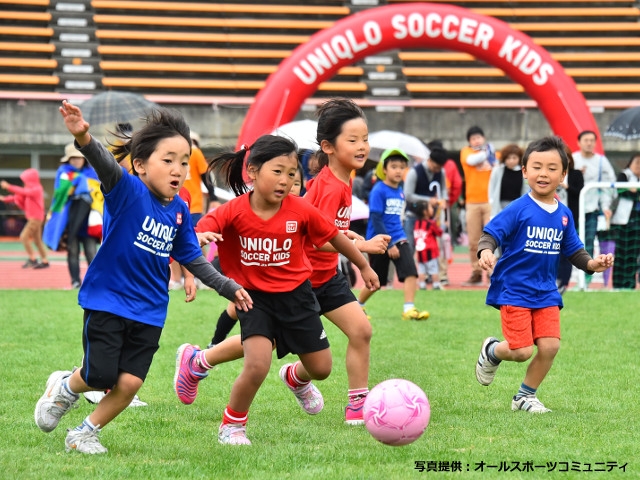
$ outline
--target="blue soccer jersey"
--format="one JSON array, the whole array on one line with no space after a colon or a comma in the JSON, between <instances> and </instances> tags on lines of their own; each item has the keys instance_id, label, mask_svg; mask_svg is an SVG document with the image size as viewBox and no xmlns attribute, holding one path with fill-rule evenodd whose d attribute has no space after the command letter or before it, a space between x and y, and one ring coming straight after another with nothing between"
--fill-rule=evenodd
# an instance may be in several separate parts
<instances>
[{"instance_id":1,"label":"blue soccer jersey","mask_svg":"<svg viewBox=\"0 0 640 480\"><path fill-rule=\"evenodd\" d=\"M125 174L105 197L103 242L88 270L79 293L79 303L84 309L104 311L146 324L163 327L166 319L168 300L169 256L182 264L188 264L202 255L186 203L177 196L167 205L163 205L136 176Z\"/></svg>"},{"instance_id":2,"label":"blue soccer jersey","mask_svg":"<svg viewBox=\"0 0 640 480\"><path fill-rule=\"evenodd\" d=\"M382 181L379 181L374 184L369 196L369 208L370 214L380 214L386 231L377 231L374 221L369 221L367 228L366 238L370 239L378 234L385 233L391 236L390 246L402 240L407 239L401 220L405 204L405 198L404 193L401 187L394 188L386 184Z\"/></svg>"},{"instance_id":3,"label":"blue soccer jersey","mask_svg":"<svg viewBox=\"0 0 640 480\"><path fill-rule=\"evenodd\" d=\"M571 211L561 202L553 213L547 212L528 195L524 195L510 204L484 227L484 231L492 236L502 248L502 255L495 266L487 296L486 303L497 308L502 305L509 305L527 308L539 308L553 306L563 306L561 296L558 292L556 281L560 255L571 256L584 246L576 232Z\"/></svg>"}]
</instances>

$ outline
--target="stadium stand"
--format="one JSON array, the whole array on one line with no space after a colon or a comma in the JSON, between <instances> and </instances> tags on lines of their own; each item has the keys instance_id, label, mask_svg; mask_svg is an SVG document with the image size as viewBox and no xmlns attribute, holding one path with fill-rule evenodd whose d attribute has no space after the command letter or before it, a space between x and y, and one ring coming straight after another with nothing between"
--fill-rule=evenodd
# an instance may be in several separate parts
<instances>
[{"instance_id":1,"label":"stadium stand","mask_svg":"<svg viewBox=\"0 0 640 480\"><path fill-rule=\"evenodd\" d=\"M280 0L277 5L238 0L214 3L205 0L185 2L102 0L0 0L0 90L91 92L111 88L147 93L234 96L254 96L282 60L318 30L329 27L352 12L349 2L330 0L303 5L293 0ZM621 99L638 91L637 78L640 71L640 10L635 2L626 0L516 0L508 2L484 0L469 0L455 3L477 13L496 17L532 37L536 43L546 48L574 79L587 99ZM347 92L356 98L376 96L376 85L369 72L393 71L397 73L397 95L418 99L441 98L526 99L526 94L498 69L490 67L466 53L425 49L389 52L395 63L393 67L365 62L341 69L336 76L322 85L316 95L324 97ZM382 95L389 95L389 89L381 88ZM388 0L387 4L402 3L398 0Z\"/></svg>"}]
</instances>

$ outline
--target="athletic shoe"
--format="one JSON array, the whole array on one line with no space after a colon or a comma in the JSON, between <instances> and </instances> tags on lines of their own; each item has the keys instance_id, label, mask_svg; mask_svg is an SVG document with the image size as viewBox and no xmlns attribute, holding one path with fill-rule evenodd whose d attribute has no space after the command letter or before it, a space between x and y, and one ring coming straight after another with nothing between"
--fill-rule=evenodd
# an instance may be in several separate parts
<instances>
[{"instance_id":1,"label":"athletic shoe","mask_svg":"<svg viewBox=\"0 0 640 480\"><path fill-rule=\"evenodd\" d=\"M496 337L487 337L482 345L479 357L475 368L477 381L482 385L487 386L492 383L499 365L500 364L493 364L489 359L488 354L488 350L491 345L500 342Z\"/></svg>"},{"instance_id":2,"label":"athletic shoe","mask_svg":"<svg viewBox=\"0 0 640 480\"><path fill-rule=\"evenodd\" d=\"M185 404L191 404L195 401L197 394L199 381L207 377L208 373L202 373L194 372L191 367L192 362L196 354L200 351L198 347L185 343L178 348L176 355L176 362L174 380L174 389L180 401Z\"/></svg>"},{"instance_id":3,"label":"athletic shoe","mask_svg":"<svg viewBox=\"0 0 640 480\"><path fill-rule=\"evenodd\" d=\"M99 424L95 429L91 429L85 426L81 431L69 430L65 440L65 446L67 452L75 451L86 454L100 454L109 452L100 442L98 436L99 432L100 434Z\"/></svg>"},{"instance_id":4,"label":"athletic shoe","mask_svg":"<svg viewBox=\"0 0 640 480\"><path fill-rule=\"evenodd\" d=\"M85 398L88 402L93 404L97 404L105 397L109 390L105 391L92 391L84 392L83 394ZM138 395L135 395L128 407L144 407L149 405L145 402L141 401Z\"/></svg>"},{"instance_id":5,"label":"athletic shoe","mask_svg":"<svg viewBox=\"0 0 640 480\"><path fill-rule=\"evenodd\" d=\"M364 425L363 408L364 402L361 402L359 406L354 406L350 403L346 406L345 411L345 424L350 425Z\"/></svg>"},{"instance_id":6,"label":"athletic shoe","mask_svg":"<svg viewBox=\"0 0 640 480\"><path fill-rule=\"evenodd\" d=\"M300 406L305 412L311 415L318 414L323 409L324 403L322 395L312 382L300 387L295 388L290 386L287 380L288 369L294 365L290 363L282 366L279 372L279 376L286 386L291 390Z\"/></svg>"},{"instance_id":7,"label":"athletic shoe","mask_svg":"<svg viewBox=\"0 0 640 480\"><path fill-rule=\"evenodd\" d=\"M414 307L413 307L402 314L402 320L411 320L420 321L427 320L430 315L428 311L419 311Z\"/></svg>"},{"instance_id":8,"label":"athletic shoe","mask_svg":"<svg viewBox=\"0 0 640 480\"><path fill-rule=\"evenodd\" d=\"M53 431L57 426L61 418L72 408L77 408L77 401L79 397L66 392L62 384L64 379L71 375L72 371L56 371L51 374L47 381L45 392L37 402L34 415L37 426L43 431L47 433Z\"/></svg>"},{"instance_id":9,"label":"athletic shoe","mask_svg":"<svg viewBox=\"0 0 640 480\"><path fill-rule=\"evenodd\" d=\"M33 260L29 259L22 265L23 270L25 268L31 268L35 267L38 263L37 260Z\"/></svg>"},{"instance_id":10,"label":"athletic shoe","mask_svg":"<svg viewBox=\"0 0 640 480\"><path fill-rule=\"evenodd\" d=\"M83 395L88 402L92 404L98 404L105 396L107 392L105 391L87 391L89 392L84 392Z\"/></svg>"},{"instance_id":11,"label":"athletic shoe","mask_svg":"<svg viewBox=\"0 0 640 480\"><path fill-rule=\"evenodd\" d=\"M531 413L547 413L552 411L547 408L538 400L536 396L522 396L516 400L515 396L512 401L512 411L522 410Z\"/></svg>"},{"instance_id":12,"label":"athletic shoe","mask_svg":"<svg viewBox=\"0 0 640 480\"><path fill-rule=\"evenodd\" d=\"M219 428L218 439L219 443L233 445L251 445L250 440L246 436L246 426L239 424L221 424Z\"/></svg>"},{"instance_id":13,"label":"athletic shoe","mask_svg":"<svg viewBox=\"0 0 640 480\"><path fill-rule=\"evenodd\" d=\"M50 263L48 262L37 262L36 265L33 266L34 269L45 269L50 267Z\"/></svg>"}]
</instances>

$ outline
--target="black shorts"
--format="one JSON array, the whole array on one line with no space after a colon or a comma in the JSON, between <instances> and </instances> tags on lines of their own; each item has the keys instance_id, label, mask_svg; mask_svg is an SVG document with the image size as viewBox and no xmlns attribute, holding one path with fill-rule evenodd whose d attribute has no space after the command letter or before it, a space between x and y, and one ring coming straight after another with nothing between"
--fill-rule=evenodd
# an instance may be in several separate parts
<instances>
[{"instance_id":1,"label":"black shorts","mask_svg":"<svg viewBox=\"0 0 640 480\"><path fill-rule=\"evenodd\" d=\"M328 281L322 285L313 289L318 302L320 306L320 313L324 314L350 303L357 301L349 285L347 277L339 269L336 274Z\"/></svg>"},{"instance_id":2,"label":"black shorts","mask_svg":"<svg viewBox=\"0 0 640 480\"><path fill-rule=\"evenodd\" d=\"M144 381L151 365L154 354L158 349L162 328L145 324L106 312L100 311L84 310L83 342L84 358L80 374L87 385L93 388L106 389L113 388L121 372L126 372L139 378Z\"/></svg>"},{"instance_id":3,"label":"black shorts","mask_svg":"<svg viewBox=\"0 0 640 480\"><path fill-rule=\"evenodd\" d=\"M297 354L312 353L329 348L329 343L319 315L319 306L308 280L292 291L281 293L271 293L252 290L248 291L253 301L253 308L247 312L237 310L241 328L241 337L243 341L252 336L257 335L263 336L275 342L278 358L281 358L290 353Z\"/></svg>"},{"instance_id":4,"label":"black shorts","mask_svg":"<svg viewBox=\"0 0 640 480\"><path fill-rule=\"evenodd\" d=\"M392 260L396 268L396 273L399 281L402 282L408 277L414 276L417 277L417 271L416 262L413 255L413 250L410 244L406 241L402 241L394 245L398 247L400 254L397 259L392 259L386 254L369 254L369 263L372 268L379 277L380 285L383 286L387 285L389 265Z\"/></svg>"}]
</instances>

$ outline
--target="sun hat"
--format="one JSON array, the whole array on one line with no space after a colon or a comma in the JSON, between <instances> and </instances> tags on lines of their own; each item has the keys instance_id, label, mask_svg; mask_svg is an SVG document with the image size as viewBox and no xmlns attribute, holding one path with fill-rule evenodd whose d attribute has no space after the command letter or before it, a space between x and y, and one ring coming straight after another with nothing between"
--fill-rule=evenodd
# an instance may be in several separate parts
<instances>
[{"instance_id":1,"label":"sun hat","mask_svg":"<svg viewBox=\"0 0 640 480\"><path fill-rule=\"evenodd\" d=\"M378 179L385 180L386 176L384 172L384 164L387 159L392 156L398 156L406 159L407 163L410 163L410 159L408 155L402 150L397 148L391 148L384 151L381 155L380 159L376 168L376 175Z\"/></svg>"},{"instance_id":2,"label":"sun hat","mask_svg":"<svg viewBox=\"0 0 640 480\"><path fill-rule=\"evenodd\" d=\"M74 143L70 143L65 146L65 150L64 155L60 160L60 163L64 163L68 162L70 158L75 157L85 158L84 157L84 156L80 151L76 149Z\"/></svg>"}]
</instances>

